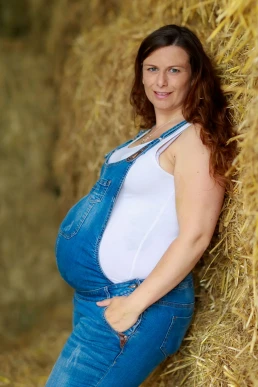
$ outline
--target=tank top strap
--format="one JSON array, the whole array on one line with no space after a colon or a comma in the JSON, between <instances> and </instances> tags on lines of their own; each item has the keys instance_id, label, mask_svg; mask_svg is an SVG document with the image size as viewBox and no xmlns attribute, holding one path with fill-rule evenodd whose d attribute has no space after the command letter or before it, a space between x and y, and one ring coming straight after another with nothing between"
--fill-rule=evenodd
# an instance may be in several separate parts
<instances>
[{"instance_id":1,"label":"tank top strap","mask_svg":"<svg viewBox=\"0 0 258 387\"><path fill-rule=\"evenodd\" d=\"M125 159L126 161L131 162L129 161L134 161L141 155L145 153L149 150L154 147L161 142L164 143L163 140L167 139L167 137L169 137L173 134L175 135L180 133L187 127L191 125L191 123L190 123L185 120L183 120L178 124L163 133L162 134L159 138L155 139L141 148L131 155Z\"/></svg>"},{"instance_id":2,"label":"tank top strap","mask_svg":"<svg viewBox=\"0 0 258 387\"><path fill-rule=\"evenodd\" d=\"M192 124L190 123L188 123L182 127L178 130L177 129L176 133L174 132L168 136L163 138L160 142L160 143L156 145L157 151L156 150L157 154L155 155L158 155L164 151L181 133L188 127Z\"/></svg>"}]
</instances>

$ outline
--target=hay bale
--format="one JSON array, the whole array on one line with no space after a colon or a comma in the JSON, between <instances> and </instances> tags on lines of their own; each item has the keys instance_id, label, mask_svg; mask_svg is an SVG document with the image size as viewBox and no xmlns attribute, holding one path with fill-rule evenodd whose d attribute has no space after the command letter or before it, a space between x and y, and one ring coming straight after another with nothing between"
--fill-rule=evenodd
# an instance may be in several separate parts
<instances>
[{"instance_id":1,"label":"hay bale","mask_svg":"<svg viewBox=\"0 0 258 387\"><path fill-rule=\"evenodd\" d=\"M258 380L257 349L258 300L257 296L258 248L257 213L258 209L257 194L258 161L257 156L257 90L255 86L257 71L257 18L258 10L255 0L207 1L188 0L187 5L181 0L176 2L169 0L142 0L122 3L119 16L104 28L101 24L84 29L75 41L64 69L61 90L60 138L56 149L54 167L61 189L60 203L63 213L77 200L86 194L96 179L103 160L104 153L136 133L128 100L132 81L133 60L140 41L150 32L164 24L174 23L188 26L198 34L209 54L214 58L221 76L223 85L235 114L234 119L238 132L237 141L240 152L233 169L234 190L227 195L216 232L208 250L196 269L197 285L197 310L193 324L181 350L164 364L163 376L159 378L160 385L193 387L204 386L257 386Z\"/></svg>"},{"instance_id":2,"label":"hay bale","mask_svg":"<svg viewBox=\"0 0 258 387\"><path fill-rule=\"evenodd\" d=\"M75 38L81 30L89 30L96 25L105 25L112 22L119 13L121 6L121 0L92 0L87 2L80 0L56 0L52 3L51 16L49 19L49 28L46 34L45 45L46 51L54 64L53 68L55 72L55 79L58 84L62 81L63 67L66 58ZM45 13L45 5L44 0L38 0L41 4L41 6L37 8ZM35 0L30 0L32 5Z\"/></svg>"},{"instance_id":3,"label":"hay bale","mask_svg":"<svg viewBox=\"0 0 258 387\"><path fill-rule=\"evenodd\" d=\"M10 0L7 2L3 0L0 0L0 35L11 38L18 37L22 36L27 34L31 27L31 23L30 16L28 8L28 0L24 0L22 4L20 0Z\"/></svg>"},{"instance_id":4,"label":"hay bale","mask_svg":"<svg viewBox=\"0 0 258 387\"><path fill-rule=\"evenodd\" d=\"M21 42L6 41L0 41L2 56L0 64L1 77L0 82L1 93L0 98L0 173L1 177L0 188L1 205L0 212L0 224L1 234L0 255L1 267L0 280L1 306L0 325L0 340L10 338L33 325L39 316L40 305L48 300L60 300L68 292L68 288L59 276L56 267L54 253L54 244L60 218L56 202L57 193L51 166L51 151L54 145L55 136L56 114L55 95L51 84L47 58L43 55L36 56Z\"/></svg>"}]
</instances>

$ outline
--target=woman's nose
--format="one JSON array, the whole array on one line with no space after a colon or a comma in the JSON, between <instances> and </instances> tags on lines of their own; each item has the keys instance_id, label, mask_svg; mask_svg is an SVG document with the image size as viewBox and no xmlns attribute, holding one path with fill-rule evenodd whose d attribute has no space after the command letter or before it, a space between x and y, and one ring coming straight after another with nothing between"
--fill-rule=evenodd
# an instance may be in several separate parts
<instances>
[{"instance_id":1,"label":"woman's nose","mask_svg":"<svg viewBox=\"0 0 258 387\"><path fill-rule=\"evenodd\" d=\"M161 87L166 86L167 86L167 78L166 74L160 71L157 75L157 81L156 79L157 86Z\"/></svg>"}]
</instances>

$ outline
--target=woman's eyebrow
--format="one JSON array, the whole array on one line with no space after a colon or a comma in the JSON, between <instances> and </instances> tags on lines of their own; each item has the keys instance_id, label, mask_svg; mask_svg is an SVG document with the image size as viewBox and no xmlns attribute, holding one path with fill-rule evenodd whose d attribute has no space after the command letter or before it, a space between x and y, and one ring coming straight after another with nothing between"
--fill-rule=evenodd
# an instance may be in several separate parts
<instances>
[{"instance_id":1,"label":"woman's eyebrow","mask_svg":"<svg viewBox=\"0 0 258 387\"><path fill-rule=\"evenodd\" d=\"M168 68L171 67L180 67L185 68L185 66L179 65L169 65ZM151 64L143 64L143 66L147 66L158 67L157 65Z\"/></svg>"}]
</instances>

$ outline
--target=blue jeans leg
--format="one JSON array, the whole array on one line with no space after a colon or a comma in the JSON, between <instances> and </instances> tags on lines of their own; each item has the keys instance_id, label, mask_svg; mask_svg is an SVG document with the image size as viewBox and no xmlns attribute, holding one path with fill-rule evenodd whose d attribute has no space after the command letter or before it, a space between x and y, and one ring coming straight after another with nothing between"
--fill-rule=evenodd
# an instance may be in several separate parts
<instances>
[{"instance_id":1,"label":"blue jeans leg","mask_svg":"<svg viewBox=\"0 0 258 387\"><path fill-rule=\"evenodd\" d=\"M46 383L46 387L95 387L101 378L105 375L107 371L114 362L116 357L121 351L117 337L110 330L101 316L102 309L93 302L87 302L86 309L88 314L79 318L77 313L74 322L74 328L71 334L67 340L58 358Z\"/></svg>"},{"instance_id":2,"label":"blue jeans leg","mask_svg":"<svg viewBox=\"0 0 258 387\"><path fill-rule=\"evenodd\" d=\"M169 356L176 352L180 346L187 329L191 321L193 312L193 303L173 302L188 298L187 293L192 291L188 289L181 289L174 292L172 299L166 298L158 301L146 309L139 318L139 322L134 330L128 330L126 342L122 346L119 335L109 324L104 315L104 308L97 306L95 301L86 301L81 297L75 300L74 328L54 366L45 387L138 387L157 366Z\"/></svg>"}]
</instances>

